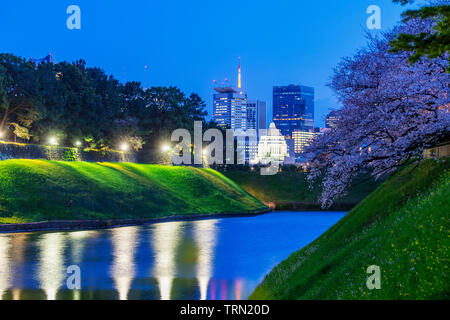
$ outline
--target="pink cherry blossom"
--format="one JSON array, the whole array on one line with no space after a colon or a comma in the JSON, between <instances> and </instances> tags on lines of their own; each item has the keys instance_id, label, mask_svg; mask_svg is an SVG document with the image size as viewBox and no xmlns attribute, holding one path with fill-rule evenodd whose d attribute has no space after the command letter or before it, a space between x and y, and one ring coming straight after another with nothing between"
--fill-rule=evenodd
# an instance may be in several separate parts
<instances>
[{"instance_id":1,"label":"pink cherry blossom","mask_svg":"<svg viewBox=\"0 0 450 320\"><path fill-rule=\"evenodd\" d=\"M377 37L368 36L368 45L351 57L344 58L335 69L330 86L335 92L343 107L337 111L338 120L337 127L317 137L306 150L310 169L308 177L310 181L323 177L320 201L323 207L329 207L339 197L345 194L354 177L363 170L368 170L378 178L394 171L408 161L422 161L424 149L431 147L448 137L450 129L450 105L448 96L450 80L450 74L446 73L448 55L431 60L426 58L411 66L408 62L409 53L390 53L389 40L399 32L416 34L422 32L431 32L433 22L429 20L411 20L389 32Z\"/></svg>"}]
</instances>

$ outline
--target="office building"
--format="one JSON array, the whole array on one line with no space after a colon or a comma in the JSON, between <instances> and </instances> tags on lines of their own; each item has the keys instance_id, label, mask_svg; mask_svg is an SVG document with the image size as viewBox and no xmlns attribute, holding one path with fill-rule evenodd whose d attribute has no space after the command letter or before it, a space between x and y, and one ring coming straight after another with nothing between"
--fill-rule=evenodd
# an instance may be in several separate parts
<instances>
[{"instance_id":1,"label":"office building","mask_svg":"<svg viewBox=\"0 0 450 320\"><path fill-rule=\"evenodd\" d=\"M265 130L267 127L267 113L266 102L257 100L255 101L247 101L247 129L253 129L259 132L259 130Z\"/></svg>"},{"instance_id":2,"label":"office building","mask_svg":"<svg viewBox=\"0 0 450 320\"><path fill-rule=\"evenodd\" d=\"M237 145L236 149L238 158L237 160L242 159L246 163L255 163L258 153L258 136L255 129L250 129L245 131L241 130L235 130L234 135Z\"/></svg>"},{"instance_id":3,"label":"office building","mask_svg":"<svg viewBox=\"0 0 450 320\"><path fill-rule=\"evenodd\" d=\"M326 128L336 128L337 126L338 117L336 111L331 111L327 116L325 121L326 125Z\"/></svg>"},{"instance_id":4,"label":"office building","mask_svg":"<svg viewBox=\"0 0 450 320\"><path fill-rule=\"evenodd\" d=\"M295 85L290 85L286 86L275 86L273 89L273 121L287 140L294 140L292 135L294 131L308 131L314 129L314 88L305 86ZM292 147L295 143L288 143L289 147L289 154L293 157L295 147Z\"/></svg>"},{"instance_id":5,"label":"office building","mask_svg":"<svg viewBox=\"0 0 450 320\"><path fill-rule=\"evenodd\" d=\"M320 129L318 127L317 129L301 130L297 130L293 131L292 136L294 143L294 152L296 156L300 156L304 153L305 147L309 146L311 142L314 138L315 137L321 133Z\"/></svg>"},{"instance_id":6,"label":"office building","mask_svg":"<svg viewBox=\"0 0 450 320\"><path fill-rule=\"evenodd\" d=\"M213 120L221 126L228 127L233 130L247 130L247 95L242 92L241 77L241 66L239 61L238 80L238 87L234 88L225 81L222 86L217 86L213 89L217 92L213 97Z\"/></svg>"},{"instance_id":7,"label":"office building","mask_svg":"<svg viewBox=\"0 0 450 320\"><path fill-rule=\"evenodd\" d=\"M297 85L291 85L287 86L277 86L273 88L273 114L274 122L284 136L290 136L294 130L303 129L312 129L314 126L314 89L315 88Z\"/></svg>"},{"instance_id":8,"label":"office building","mask_svg":"<svg viewBox=\"0 0 450 320\"><path fill-rule=\"evenodd\" d=\"M215 90L218 93L214 94L214 105L213 120L221 126L229 128L233 130L247 130L247 97L246 95L231 87L216 87Z\"/></svg>"},{"instance_id":9,"label":"office building","mask_svg":"<svg viewBox=\"0 0 450 320\"><path fill-rule=\"evenodd\" d=\"M255 163L258 152L258 139L260 130L266 130L267 122L267 111L266 102L257 100L253 101L247 101L247 96L243 91L242 87L241 64L239 59L238 78L238 83L237 87L230 86L226 78L221 86L215 86L213 120L223 127L227 127L233 130L234 136L237 143L237 154L247 163Z\"/></svg>"}]
</instances>

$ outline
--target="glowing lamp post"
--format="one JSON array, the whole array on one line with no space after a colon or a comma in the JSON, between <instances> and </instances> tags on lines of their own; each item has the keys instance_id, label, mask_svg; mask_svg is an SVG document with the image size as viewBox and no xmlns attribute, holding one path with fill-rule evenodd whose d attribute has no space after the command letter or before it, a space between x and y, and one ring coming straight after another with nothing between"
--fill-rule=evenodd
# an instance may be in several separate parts
<instances>
[{"instance_id":1,"label":"glowing lamp post","mask_svg":"<svg viewBox=\"0 0 450 320\"><path fill-rule=\"evenodd\" d=\"M210 153L207 147L206 149L204 149L202 153L202 157L203 167L205 168L209 168L209 159Z\"/></svg>"},{"instance_id":2,"label":"glowing lamp post","mask_svg":"<svg viewBox=\"0 0 450 320\"><path fill-rule=\"evenodd\" d=\"M80 141L76 141L75 144L76 147L81 147L82 143Z\"/></svg>"},{"instance_id":3,"label":"glowing lamp post","mask_svg":"<svg viewBox=\"0 0 450 320\"><path fill-rule=\"evenodd\" d=\"M162 153L158 160L158 163L169 166L173 164L172 163L173 149L171 145L166 143L161 146L161 153Z\"/></svg>"},{"instance_id":4,"label":"glowing lamp post","mask_svg":"<svg viewBox=\"0 0 450 320\"><path fill-rule=\"evenodd\" d=\"M127 152L129 149L129 148L128 144L124 143L120 146L120 150L123 152Z\"/></svg>"},{"instance_id":5,"label":"glowing lamp post","mask_svg":"<svg viewBox=\"0 0 450 320\"><path fill-rule=\"evenodd\" d=\"M161 149L162 149L163 152L169 152L171 148L168 144L164 144Z\"/></svg>"},{"instance_id":6,"label":"glowing lamp post","mask_svg":"<svg viewBox=\"0 0 450 320\"><path fill-rule=\"evenodd\" d=\"M50 137L48 141L51 146L56 146L58 143L56 138L54 137Z\"/></svg>"}]
</instances>

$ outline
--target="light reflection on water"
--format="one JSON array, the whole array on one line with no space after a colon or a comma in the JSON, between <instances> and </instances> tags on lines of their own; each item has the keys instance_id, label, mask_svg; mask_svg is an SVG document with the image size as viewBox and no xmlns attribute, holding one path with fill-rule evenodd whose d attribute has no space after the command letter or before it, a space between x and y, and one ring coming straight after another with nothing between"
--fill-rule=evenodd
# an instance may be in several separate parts
<instances>
[{"instance_id":1,"label":"light reflection on water","mask_svg":"<svg viewBox=\"0 0 450 320\"><path fill-rule=\"evenodd\" d=\"M197 277L200 289L200 300L206 300L209 281L212 275L213 269L214 249L216 244L217 232L216 224L218 223L218 220L204 220L194 222L194 228L196 244L198 249Z\"/></svg>"},{"instance_id":2,"label":"light reflection on water","mask_svg":"<svg viewBox=\"0 0 450 320\"><path fill-rule=\"evenodd\" d=\"M267 272L294 251L308 244L341 218L345 214L332 212L310 213L280 212L257 217L214 219L184 222L169 222L140 227L129 227L107 230L67 232L47 232L20 234L0 234L0 299L70 299L74 300L85 299L196 299L205 300L246 299ZM72 265L77 265L81 268L82 290L68 290L66 286L67 268Z\"/></svg>"},{"instance_id":3,"label":"light reflection on water","mask_svg":"<svg viewBox=\"0 0 450 320\"><path fill-rule=\"evenodd\" d=\"M151 242L154 249L155 257L153 275L157 280L159 285L160 299L163 300L170 300L171 296L172 283L176 273L176 262L175 260L176 250L179 244L180 239L182 236L182 229L184 222L171 222L167 223L163 223L154 225L152 241Z\"/></svg>"},{"instance_id":4,"label":"light reflection on water","mask_svg":"<svg viewBox=\"0 0 450 320\"><path fill-rule=\"evenodd\" d=\"M10 255L11 257L12 238L7 236L0 236L0 300L4 293L10 288L11 282L11 277L12 273L11 266L11 262Z\"/></svg>"},{"instance_id":5,"label":"light reflection on water","mask_svg":"<svg viewBox=\"0 0 450 320\"><path fill-rule=\"evenodd\" d=\"M69 241L71 248L71 264L78 265L82 262L84 250L89 238L95 235L95 231L76 231L68 234ZM72 300L81 300L81 290L73 290L72 293L73 293Z\"/></svg>"},{"instance_id":6,"label":"light reflection on water","mask_svg":"<svg viewBox=\"0 0 450 320\"><path fill-rule=\"evenodd\" d=\"M41 287L46 294L48 300L55 300L57 292L61 286L65 276L64 263L64 251L67 239L67 237L62 233L48 233L42 235L38 242L38 246L40 250L38 276Z\"/></svg>"},{"instance_id":7,"label":"light reflection on water","mask_svg":"<svg viewBox=\"0 0 450 320\"><path fill-rule=\"evenodd\" d=\"M94 231L77 231L69 233L68 234L68 238L70 242L71 246L71 260L73 264L78 264L82 262L83 254L84 249L89 238L93 236L95 236L96 232Z\"/></svg>"},{"instance_id":8,"label":"light reflection on water","mask_svg":"<svg viewBox=\"0 0 450 320\"><path fill-rule=\"evenodd\" d=\"M135 250L137 243L137 238L139 231L138 227L127 227L125 228L120 228L112 230L112 240L114 248L114 260L111 273L114 280L116 290L118 291L120 300L127 300L130 287L135 275L135 264L134 260Z\"/></svg>"}]
</instances>

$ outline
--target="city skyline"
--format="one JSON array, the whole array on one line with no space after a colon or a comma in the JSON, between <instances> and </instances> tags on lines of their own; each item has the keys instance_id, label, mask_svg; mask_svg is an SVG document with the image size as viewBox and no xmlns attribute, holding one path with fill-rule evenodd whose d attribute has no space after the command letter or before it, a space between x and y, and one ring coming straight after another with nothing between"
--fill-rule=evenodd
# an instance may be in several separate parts
<instances>
[{"instance_id":1,"label":"city skyline","mask_svg":"<svg viewBox=\"0 0 450 320\"><path fill-rule=\"evenodd\" d=\"M206 103L210 119L213 108L210 96L214 79L220 81L235 74L236 59L241 57L243 87L249 96L267 102L268 120L272 119L272 86L291 84L308 85L316 88L316 123L322 128L328 109L337 105L332 92L326 85L340 58L352 54L365 43L366 21L368 17L366 10L372 1L349 0L344 3L331 3L326 6L305 1L287 1L274 7L272 2L232 2L226 7L206 1L194 4L178 1L171 5L152 1L136 3L132 6L124 6L120 1L95 1L79 0L76 4L80 6L82 17L81 30L67 30L66 25L68 1L37 3L21 0L2 4L4 9L0 13L0 18L6 27L0 31L2 38L2 51L14 53L23 57L45 57L50 51L57 61L73 61L84 58L89 66L99 66L120 81L139 81L145 86L176 86L186 93L197 92ZM386 31L400 21L402 8L387 0L376 1L382 10L382 31ZM223 46L223 37L219 35L238 34L232 46ZM221 25L216 21L229 21ZM245 19L246 23L234 23Z\"/></svg>"}]
</instances>

